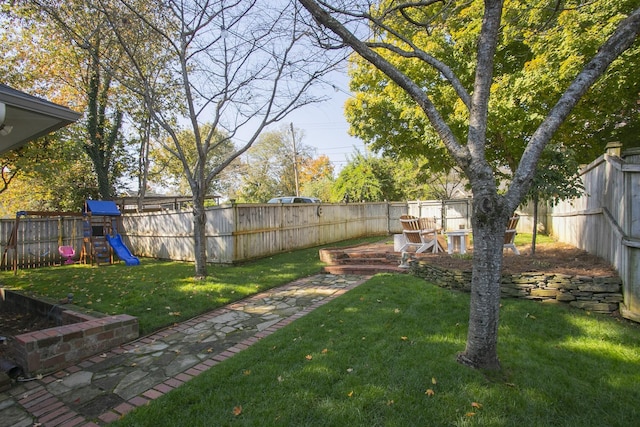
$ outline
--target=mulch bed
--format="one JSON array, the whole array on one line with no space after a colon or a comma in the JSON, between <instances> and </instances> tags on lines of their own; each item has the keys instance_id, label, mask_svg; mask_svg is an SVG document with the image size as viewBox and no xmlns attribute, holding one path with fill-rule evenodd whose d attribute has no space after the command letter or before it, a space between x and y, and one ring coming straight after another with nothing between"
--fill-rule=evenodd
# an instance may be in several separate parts
<instances>
[{"instance_id":1,"label":"mulch bed","mask_svg":"<svg viewBox=\"0 0 640 427\"><path fill-rule=\"evenodd\" d=\"M10 311L6 311L0 307L0 338L0 352L0 358L7 358L6 353L10 344L16 335L57 326L55 321L44 317L28 313L22 313Z\"/></svg>"},{"instance_id":2,"label":"mulch bed","mask_svg":"<svg viewBox=\"0 0 640 427\"><path fill-rule=\"evenodd\" d=\"M617 275L617 271L608 262L603 259L567 244L558 243L536 244L535 255L531 256L531 245L519 246L520 255L515 255L511 250L505 250L503 260L503 274L517 274L525 272L539 272L598 277L608 277ZM453 256L441 253L428 256L429 262L435 265L448 269L471 270L472 266L472 256Z\"/></svg>"}]
</instances>

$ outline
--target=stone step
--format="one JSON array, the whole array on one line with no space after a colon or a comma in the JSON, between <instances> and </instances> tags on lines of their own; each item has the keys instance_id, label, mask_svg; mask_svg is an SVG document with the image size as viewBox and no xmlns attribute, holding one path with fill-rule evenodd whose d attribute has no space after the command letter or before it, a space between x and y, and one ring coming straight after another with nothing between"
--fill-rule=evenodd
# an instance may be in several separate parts
<instances>
[{"instance_id":1,"label":"stone step","mask_svg":"<svg viewBox=\"0 0 640 427\"><path fill-rule=\"evenodd\" d=\"M328 264L331 264L343 259L361 259L378 258L387 256L388 252L377 250L367 250L359 251L356 249L351 248L343 249L335 249L329 248L319 250L320 260Z\"/></svg>"},{"instance_id":2,"label":"stone step","mask_svg":"<svg viewBox=\"0 0 640 427\"><path fill-rule=\"evenodd\" d=\"M386 258L379 257L375 258L356 258L348 257L344 258L336 259L331 262L331 265L382 265L393 264L394 262Z\"/></svg>"},{"instance_id":3,"label":"stone step","mask_svg":"<svg viewBox=\"0 0 640 427\"><path fill-rule=\"evenodd\" d=\"M338 259L346 258L357 259L362 259L379 258L382 254L378 251L370 251L366 252L366 251L361 252L349 251L351 252L346 252L340 255L338 255Z\"/></svg>"},{"instance_id":4,"label":"stone step","mask_svg":"<svg viewBox=\"0 0 640 427\"><path fill-rule=\"evenodd\" d=\"M401 253L390 252L390 245L377 245L373 247L369 245L357 245L357 246L341 248L326 248L320 250L320 260L326 264L323 271L327 273L342 275L342 274L367 275L371 275L382 272L399 273L405 273L406 269L399 268Z\"/></svg>"},{"instance_id":5,"label":"stone step","mask_svg":"<svg viewBox=\"0 0 640 427\"><path fill-rule=\"evenodd\" d=\"M323 268L323 272L330 274L341 275L346 275L350 274L357 275L371 275L379 273L406 273L407 269L400 268L396 265L382 265L378 264L374 265L361 265L353 264L351 265L328 265Z\"/></svg>"}]
</instances>

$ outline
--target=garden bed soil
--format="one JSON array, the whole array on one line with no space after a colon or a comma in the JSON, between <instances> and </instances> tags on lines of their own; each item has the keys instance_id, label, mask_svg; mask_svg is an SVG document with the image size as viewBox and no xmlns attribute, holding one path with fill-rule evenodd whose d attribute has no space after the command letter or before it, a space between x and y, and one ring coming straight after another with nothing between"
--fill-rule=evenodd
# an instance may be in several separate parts
<instances>
[{"instance_id":1,"label":"garden bed soil","mask_svg":"<svg viewBox=\"0 0 640 427\"><path fill-rule=\"evenodd\" d=\"M510 250L505 250L503 260L503 274L517 274L527 272L539 272L599 277L617 276L617 271L608 262L603 259L567 244L559 243L538 243L536 246L535 255L531 256L531 245L518 246L521 255L516 255ZM448 269L471 270L473 250L469 254L461 255L450 255L445 252L428 256L429 263Z\"/></svg>"},{"instance_id":2,"label":"garden bed soil","mask_svg":"<svg viewBox=\"0 0 640 427\"><path fill-rule=\"evenodd\" d=\"M15 336L29 332L55 327L56 323L54 320L30 313L23 313L5 310L0 307L0 338L0 352L0 359L7 359L7 351L11 343Z\"/></svg>"}]
</instances>

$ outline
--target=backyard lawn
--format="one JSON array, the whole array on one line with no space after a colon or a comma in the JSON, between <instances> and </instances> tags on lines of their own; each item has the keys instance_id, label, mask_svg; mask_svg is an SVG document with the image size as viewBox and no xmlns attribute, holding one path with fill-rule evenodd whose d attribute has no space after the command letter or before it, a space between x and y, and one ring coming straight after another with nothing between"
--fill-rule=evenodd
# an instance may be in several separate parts
<instances>
[{"instance_id":1,"label":"backyard lawn","mask_svg":"<svg viewBox=\"0 0 640 427\"><path fill-rule=\"evenodd\" d=\"M413 276L384 274L373 279L271 335L173 391L124 417L117 426L225 426L230 425L273 426L622 426L635 425L640 417L640 325L561 306L522 300L503 300L498 351L504 368L500 373L474 371L455 362L456 353L465 349L469 298L467 294L441 289ZM211 266L206 281L193 280L193 264L147 260L137 267L118 265L98 267L78 265L20 271L16 277L12 272L1 272L0 280L4 285L56 300L73 292L76 305L105 313L127 313L138 317L144 334L264 290L320 271L318 248L309 248L231 267ZM357 241L380 241L376 238Z\"/></svg>"},{"instance_id":2,"label":"backyard lawn","mask_svg":"<svg viewBox=\"0 0 640 427\"><path fill-rule=\"evenodd\" d=\"M323 264L319 260L318 247L314 247L276 255L234 266L210 265L208 269L209 275L205 280L194 280L194 263L162 261L143 258L140 266L126 266L122 263L97 267L79 264L26 270L19 270L16 277L11 270L0 272L0 286L21 290L30 295L49 298L56 302L72 292L74 304L88 310L106 314L127 314L138 317L141 335L145 335L163 327L191 318L202 313L267 289L288 283L299 278L319 273ZM381 237L344 241L329 246L349 245L381 240Z\"/></svg>"},{"instance_id":3,"label":"backyard lawn","mask_svg":"<svg viewBox=\"0 0 640 427\"><path fill-rule=\"evenodd\" d=\"M373 279L282 329L146 406L137 409L115 424L121 426L381 426L633 426L640 418L640 328L635 324L564 307L523 300L503 300L499 350L503 368L500 374L476 371L456 363L454 355L465 346L469 295L442 289L410 276L378 275Z\"/></svg>"}]
</instances>

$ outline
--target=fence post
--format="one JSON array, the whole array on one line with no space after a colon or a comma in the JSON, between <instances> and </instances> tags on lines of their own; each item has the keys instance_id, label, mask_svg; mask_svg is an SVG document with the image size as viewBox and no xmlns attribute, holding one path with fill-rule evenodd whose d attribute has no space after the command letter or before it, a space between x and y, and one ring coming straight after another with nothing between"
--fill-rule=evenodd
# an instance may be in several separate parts
<instances>
[{"instance_id":1,"label":"fence post","mask_svg":"<svg viewBox=\"0 0 640 427\"><path fill-rule=\"evenodd\" d=\"M385 200L386 206L386 212L387 222L386 220L387 226L387 235L390 235L391 233L390 220L390 204L388 200Z\"/></svg>"},{"instance_id":2,"label":"fence post","mask_svg":"<svg viewBox=\"0 0 640 427\"><path fill-rule=\"evenodd\" d=\"M640 148L627 149L622 153L623 163L624 207L625 216L624 229L623 246L622 250L623 262L626 266L626 271L621 271L623 286L623 293L624 301L621 305L621 313L625 317L640 323Z\"/></svg>"},{"instance_id":3,"label":"fence post","mask_svg":"<svg viewBox=\"0 0 640 427\"><path fill-rule=\"evenodd\" d=\"M233 214L232 234L233 250L231 258L232 258L232 262L236 262L239 258L238 253L239 240L238 229L239 217L238 212L238 206L235 199L231 199L230 201Z\"/></svg>"}]
</instances>

